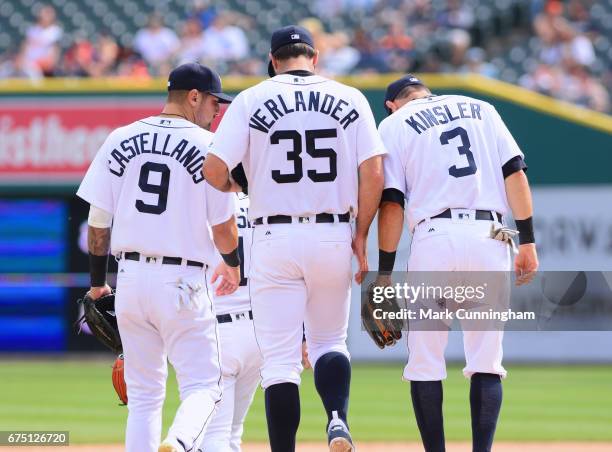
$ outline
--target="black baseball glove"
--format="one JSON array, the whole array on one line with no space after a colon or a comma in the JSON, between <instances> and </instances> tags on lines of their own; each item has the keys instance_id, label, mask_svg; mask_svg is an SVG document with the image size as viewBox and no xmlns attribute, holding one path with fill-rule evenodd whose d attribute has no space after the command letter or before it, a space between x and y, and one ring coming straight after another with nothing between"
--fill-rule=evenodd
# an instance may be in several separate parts
<instances>
[{"instance_id":1,"label":"black baseball glove","mask_svg":"<svg viewBox=\"0 0 612 452\"><path fill-rule=\"evenodd\" d=\"M368 288L366 297L362 301L361 315L363 328L367 331L369 335L377 346L382 349L386 346L393 346L402 336L402 329L405 321L392 318L393 314L400 314L400 308L396 300L385 298L379 302L374 302L374 287L377 283L372 283Z\"/></svg>"},{"instance_id":2,"label":"black baseball glove","mask_svg":"<svg viewBox=\"0 0 612 452\"><path fill-rule=\"evenodd\" d=\"M116 354L122 353L122 344L115 314L115 295L113 293L101 297L94 301L87 293L83 298L78 300L78 303L82 303L84 308L84 315L76 322L80 327L85 321L93 334L101 343L109 348Z\"/></svg>"}]
</instances>

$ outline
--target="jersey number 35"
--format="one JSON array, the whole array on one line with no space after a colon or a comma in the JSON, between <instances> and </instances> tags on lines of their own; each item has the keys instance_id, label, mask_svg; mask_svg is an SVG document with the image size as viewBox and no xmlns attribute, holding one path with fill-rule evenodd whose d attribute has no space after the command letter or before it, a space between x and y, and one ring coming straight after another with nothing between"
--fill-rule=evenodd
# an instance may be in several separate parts
<instances>
[{"instance_id":1,"label":"jersey number 35","mask_svg":"<svg viewBox=\"0 0 612 452\"><path fill-rule=\"evenodd\" d=\"M318 130L305 130L305 136L306 150L307 154L314 158L326 158L329 162L329 171L325 172L321 172L311 169L307 171L308 178L315 182L330 182L335 180L337 176L337 154L332 148L317 148L316 143L316 139L331 138L337 138L337 129L320 129ZM303 148L303 144L302 136L297 130L280 130L274 132L270 137L270 141L272 145L276 145L283 141L292 141L293 145L293 149L287 152L287 160L293 162L293 173L283 173L279 170L272 170L271 175L273 180L280 184L285 183L295 183L300 181L303 177L303 161L301 155Z\"/></svg>"}]
</instances>

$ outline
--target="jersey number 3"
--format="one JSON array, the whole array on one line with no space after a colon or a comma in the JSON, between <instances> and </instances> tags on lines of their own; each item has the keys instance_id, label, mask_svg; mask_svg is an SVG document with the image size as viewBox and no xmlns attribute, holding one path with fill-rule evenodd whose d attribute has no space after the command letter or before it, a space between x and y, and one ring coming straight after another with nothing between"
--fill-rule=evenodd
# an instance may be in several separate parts
<instances>
[{"instance_id":1,"label":"jersey number 3","mask_svg":"<svg viewBox=\"0 0 612 452\"><path fill-rule=\"evenodd\" d=\"M153 162L147 162L141 167L138 185L143 192L158 195L157 204L147 204L141 200L136 200L135 205L136 209L141 212L146 213L159 215L165 211L167 206L168 193L170 178L170 170L167 165ZM153 184L149 182L150 172L160 173L160 180L159 184Z\"/></svg>"},{"instance_id":2,"label":"jersey number 3","mask_svg":"<svg viewBox=\"0 0 612 452\"><path fill-rule=\"evenodd\" d=\"M457 137L461 137L461 146L456 147L460 155L465 155L469 166L458 167L455 165L449 167L448 171L450 175L456 178L472 175L476 173L477 169L473 154L470 149L471 144L466 130L461 127L456 127L458 128L443 132L440 136L440 141L442 145L448 145L449 141Z\"/></svg>"},{"instance_id":3,"label":"jersey number 3","mask_svg":"<svg viewBox=\"0 0 612 452\"><path fill-rule=\"evenodd\" d=\"M337 138L337 129L321 129L317 130L309 130L305 131L306 143L306 151L312 158L325 158L329 159L329 172L318 172L312 169L307 171L307 176L314 182L330 182L335 180L337 176L337 154L332 148L325 148L321 149L316 147L316 140L320 138ZM292 173L281 173L279 169L271 171L272 179L278 183L295 183L300 181L303 176L303 164L301 155L302 151L302 136L297 130L282 130L276 131L270 136L271 145L279 144L281 140L289 140L293 142L293 150L287 152L287 159L293 162L294 167Z\"/></svg>"}]
</instances>

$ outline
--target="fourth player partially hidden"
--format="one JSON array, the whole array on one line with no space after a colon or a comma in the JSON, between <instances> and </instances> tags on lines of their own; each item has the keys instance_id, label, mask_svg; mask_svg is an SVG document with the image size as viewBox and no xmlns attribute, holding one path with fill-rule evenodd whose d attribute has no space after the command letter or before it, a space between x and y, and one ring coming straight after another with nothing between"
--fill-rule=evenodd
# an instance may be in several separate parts
<instances>
[{"instance_id":1,"label":"fourth player partially hidden","mask_svg":"<svg viewBox=\"0 0 612 452\"><path fill-rule=\"evenodd\" d=\"M219 340L221 347L221 369L223 377L223 396L203 438L201 451L206 452L240 452L241 446L244 420L260 380L261 354L257 345L253 326L248 285L252 231L251 224L248 219L249 197L241 192L234 195L236 218L239 237L239 252L241 259L241 279L238 290L231 294L217 297L211 291L219 327ZM217 265L223 265L219 255ZM213 277L212 267L207 274Z\"/></svg>"}]
</instances>

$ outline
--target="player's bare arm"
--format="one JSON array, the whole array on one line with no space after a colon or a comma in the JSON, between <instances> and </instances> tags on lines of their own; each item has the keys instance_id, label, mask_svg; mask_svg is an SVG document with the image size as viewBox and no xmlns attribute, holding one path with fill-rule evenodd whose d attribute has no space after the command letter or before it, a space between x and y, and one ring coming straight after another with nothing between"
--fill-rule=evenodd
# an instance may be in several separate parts
<instances>
[{"instance_id":1,"label":"player's bare arm","mask_svg":"<svg viewBox=\"0 0 612 452\"><path fill-rule=\"evenodd\" d=\"M527 177L524 171L519 171L512 174L505 179L505 185L508 202L516 222L519 233L519 252L515 259L514 266L517 278L516 284L521 285L529 283L535 276L538 266L537 252L533 235L532 214L533 216L532 198Z\"/></svg>"},{"instance_id":2,"label":"player's bare arm","mask_svg":"<svg viewBox=\"0 0 612 452\"><path fill-rule=\"evenodd\" d=\"M404 221L404 205L394 201L388 201L383 199L380 205L378 216L378 233L379 255L379 271L386 273L393 271L394 262L397 249L402 234Z\"/></svg>"},{"instance_id":3,"label":"player's bare arm","mask_svg":"<svg viewBox=\"0 0 612 452\"><path fill-rule=\"evenodd\" d=\"M90 262L91 286L89 293L92 299L96 299L106 294L111 293L111 288L106 283L106 278L108 259L110 249L111 227L99 228L88 225L88 247Z\"/></svg>"},{"instance_id":4,"label":"player's bare arm","mask_svg":"<svg viewBox=\"0 0 612 452\"><path fill-rule=\"evenodd\" d=\"M368 271L367 253L366 252L368 232L377 210L380 203L384 182L384 176L381 156L374 156L361 163L359 167L358 214L356 221L356 231L353 241L353 251L357 258L359 266L359 270L355 275L355 281L360 284L363 278L363 273Z\"/></svg>"},{"instance_id":5,"label":"player's bare arm","mask_svg":"<svg viewBox=\"0 0 612 452\"><path fill-rule=\"evenodd\" d=\"M99 228L88 225L88 251L93 254L101 256L108 255L110 250L110 246L111 228Z\"/></svg>"},{"instance_id":6,"label":"player's bare arm","mask_svg":"<svg viewBox=\"0 0 612 452\"><path fill-rule=\"evenodd\" d=\"M209 153L203 165L202 172L204 177L210 185L223 192L238 192L242 191L242 187L232 180L227 166L224 161L212 153Z\"/></svg>"},{"instance_id":7,"label":"player's bare arm","mask_svg":"<svg viewBox=\"0 0 612 452\"><path fill-rule=\"evenodd\" d=\"M404 208L397 203L388 201L382 201L379 209L378 228L378 236L379 248L386 252L395 252L399 243L403 229L404 215Z\"/></svg>"},{"instance_id":8,"label":"player's bare arm","mask_svg":"<svg viewBox=\"0 0 612 452\"><path fill-rule=\"evenodd\" d=\"M230 253L238 247L238 232L235 217L232 216L225 222L212 226L212 230L213 240L217 248L222 255L225 254Z\"/></svg>"},{"instance_id":9,"label":"player's bare arm","mask_svg":"<svg viewBox=\"0 0 612 452\"><path fill-rule=\"evenodd\" d=\"M223 261L216 269L211 280L213 284L221 277L221 281L216 288L215 293L219 296L231 294L236 290L240 282L240 261L237 257L238 241L238 231L236 221L234 216L233 216L225 222L212 226L212 230L213 240L223 259Z\"/></svg>"}]
</instances>

